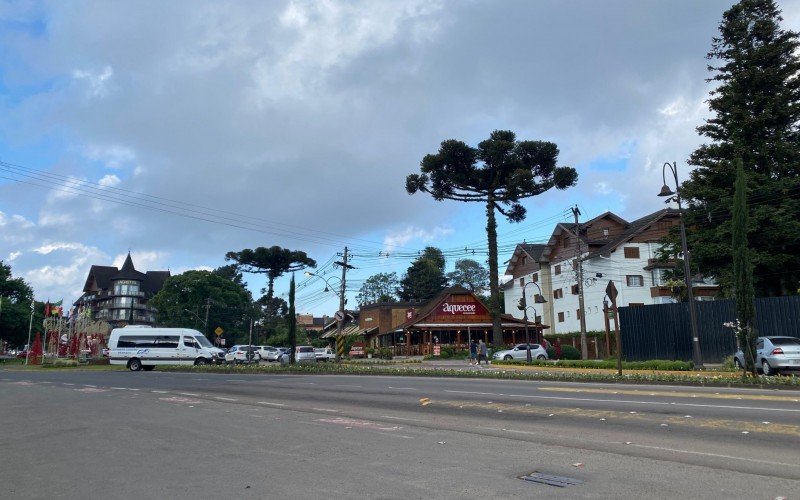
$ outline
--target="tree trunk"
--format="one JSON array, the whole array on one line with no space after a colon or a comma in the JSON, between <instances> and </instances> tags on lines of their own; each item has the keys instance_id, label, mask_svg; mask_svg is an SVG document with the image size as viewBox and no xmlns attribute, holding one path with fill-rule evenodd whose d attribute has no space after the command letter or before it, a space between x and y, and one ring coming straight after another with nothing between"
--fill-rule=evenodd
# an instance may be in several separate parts
<instances>
[{"instance_id":1,"label":"tree trunk","mask_svg":"<svg viewBox=\"0 0 800 500\"><path fill-rule=\"evenodd\" d=\"M501 344L503 340L502 331L501 311L499 281L497 239L497 225L495 217L494 196L489 193L486 211L487 215L487 225L486 227L488 240L490 296L489 303L489 310L492 320L492 333L491 342L495 345Z\"/></svg>"}]
</instances>

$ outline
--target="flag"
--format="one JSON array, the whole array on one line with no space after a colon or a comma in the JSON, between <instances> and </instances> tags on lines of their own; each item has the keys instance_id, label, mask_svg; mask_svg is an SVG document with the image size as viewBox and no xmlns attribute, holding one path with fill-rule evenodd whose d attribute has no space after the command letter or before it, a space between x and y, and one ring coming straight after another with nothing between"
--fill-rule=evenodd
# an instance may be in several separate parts
<instances>
[{"instance_id":1,"label":"flag","mask_svg":"<svg viewBox=\"0 0 800 500\"><path fill-rule=\"evenodd\" d=\"M63 299L51 304L50 311L50 315L57 316L61 316L63 313Z\"/></svg>"}]
</instances>

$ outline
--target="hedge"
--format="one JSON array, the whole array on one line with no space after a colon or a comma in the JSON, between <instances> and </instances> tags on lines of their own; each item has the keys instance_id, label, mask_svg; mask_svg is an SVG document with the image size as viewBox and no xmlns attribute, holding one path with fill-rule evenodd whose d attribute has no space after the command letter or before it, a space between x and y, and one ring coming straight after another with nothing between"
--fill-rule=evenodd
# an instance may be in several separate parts
<instances>
[{"instance_id":1,"label":"hedge","mask_svg":"<svg viewBox=\"0 0 800 500\"><path fill-rule=\"evenodd\" d=\"M622 368L628 370L647 370L670 371L691 371L694 367L693 362L662 360L650 360L646 361L622 361ZM530 364L537 366L554 366L570 368L609 369L617 369L616 360L612 359L602 360L603 361L580 360L536 361ZM494 364L505 365L525 365L529 363L523 361L499 361L493 361Z\"/></svg>"}]
</instances>

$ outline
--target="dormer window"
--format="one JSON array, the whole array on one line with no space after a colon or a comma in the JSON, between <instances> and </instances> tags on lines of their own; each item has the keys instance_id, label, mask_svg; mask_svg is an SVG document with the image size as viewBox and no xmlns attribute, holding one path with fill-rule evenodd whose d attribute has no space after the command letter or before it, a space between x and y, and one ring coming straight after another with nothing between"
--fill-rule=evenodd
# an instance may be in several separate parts
<instances>
[{"instance_id":1,"label":"dormer window","mask_svg":"<svg viewBox=\"0 0 800 500\"><path fill-rule=\"evenodd\" d=\"M523 266L527 264L527 256L525 255L524 254L521 258L521 265L523 265Z\"/></svg>"}]
</instances>

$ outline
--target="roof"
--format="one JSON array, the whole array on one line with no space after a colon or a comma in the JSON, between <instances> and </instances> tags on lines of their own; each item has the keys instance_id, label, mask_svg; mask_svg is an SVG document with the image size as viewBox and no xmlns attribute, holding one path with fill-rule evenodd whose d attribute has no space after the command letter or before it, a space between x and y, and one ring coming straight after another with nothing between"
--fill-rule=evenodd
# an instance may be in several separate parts
<instances>
[{"instance_id":1,"label":"roof","mask_svg":"<svg viewBox=\"0 0 800 500\"><path fill-rule=\"evenodd\" d=\"M533 244L521 243L516 246L511 258L508 262L508 265L504 274L508 275L513 274L512 269L523 252L529 256L533 262L540 262L543 253L548 246L544 244Z\"/></svg>"},{"instance_id":2,"label":"roof","mask_svg":"<svg viewBox=\"0 0 800 500\"><path fill-rule=\"evenodd\" d=\"M136 270L133 263L129 252L121 269L111 266L103 266L93 265L91 267L84 286L83 291L87 293L92 291L91 284L93 280L99 290L109 290L113 288L113 282L117 280L131 280L141 282L141 291L148 295L152 295L158 292L163 286L167 278L171 276L170 271L148 271L146 274Z\"/></svg>"},{"instance_id":3,"label":"roof","mask_svg":"<svg viewBox=\"0 0 800 500\"><path fill-rule=\"evenodd\" d=\"M676 209L666 208L652 213L628 223L628 226L622 234L610 240L603 246L589 254L589 258L599 255L607 255L620 245L628 241L645 230L651 225L664 217L669 216L678 215L679 213Z\"/></svg>"}]
</instances>

